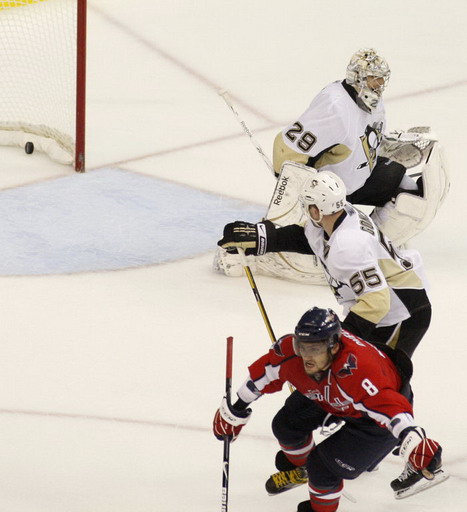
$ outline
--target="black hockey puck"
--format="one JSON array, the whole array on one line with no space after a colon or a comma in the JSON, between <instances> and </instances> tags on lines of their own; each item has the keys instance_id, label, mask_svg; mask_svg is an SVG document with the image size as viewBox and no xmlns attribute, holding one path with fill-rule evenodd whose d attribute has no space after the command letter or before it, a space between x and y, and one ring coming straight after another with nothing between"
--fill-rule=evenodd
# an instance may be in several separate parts
<instances>
[{"instance_id":1,"label":"black hockey puck","mask_svg":"<svg viewBox=\"0 0 467 512\"><path fill-rule=\"evenodd\" d=\"M32 154L34 151L34 144L31 142L27 142L25 145L25 152L28 154Z\"/></svg>"}]
</instances>

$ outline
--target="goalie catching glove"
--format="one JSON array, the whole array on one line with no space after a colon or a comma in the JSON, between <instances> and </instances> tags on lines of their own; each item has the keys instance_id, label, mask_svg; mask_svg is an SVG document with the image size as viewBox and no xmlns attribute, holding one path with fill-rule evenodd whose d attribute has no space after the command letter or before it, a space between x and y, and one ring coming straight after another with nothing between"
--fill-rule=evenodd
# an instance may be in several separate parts
<instances>
[{"instance_id":1,"label":"goalie catching glove","mask_svg":"<svg viewBox=\"0 0 467 512\"><path fill-rule=\"evenodd\" d=\"M237 221L225 225L223 233L223 238L216 244L232 253L236 253L238 248L244 249L246 255L262 255L266 253L267 245L268 231L275 229L273 224L268 221L255 224L241 221Z\"/></svg>"},{"instance_id":2,"label":"goalie catching glove","mask_svg":"<svg viewBox=\"0 0 467 512\"><path fill-rule=\"evenodd\" d=\"M436 136L432 133L430 127L413 127L406 131L393 131L383 136L383 140L380 147L380 156L388 158L397 162L408 168L412 168L420 164L423 160L427 158L429 152L437 140Z\"/></svg>"},{"instance_id":3,"label":"goalie catching glove","mask_svg":"<svg viewBox=\"0 0 467 512\"><path fill-rule=\"evenodd\" d=\"M243 427L249 420L252 410L249 408L242 410L235 409L228 401L224 395L221 405L214 416L213 425L213 433L218 440L222 440L227 436L231 437L231 442L235 441Z\"/></svg>"},{"instance_id":4,"label":"goalie catching glove","mask_svg":"<svg viewBox=\"0 0 467 512\"><path fill-rule=\"evenodd\" d=\"M426 437L424 429L417 427L408 427L402 431L401 436L402 441L399 450L399 455L407 462L411 464L414 469L421 470L423 476L429 480L433 478L435 470L441 466L441 457L442 449L440 445L435 441Z\"/></svg>"},{"instance_id":5,"label":"goalie catching glove","mask_svg":"<svg viewBox=\"0 0 467 512\"><path fill-rule=\"evenodd\" d=\"M388 133L384 135L384 139L390 141L403 143L407 144L408 143L413 144L428 145L428 142L437 140L435 135L431 133L431 128L427 126L411 127L407 131L399 130L395 130Z\"/></svg>"}]
</instances>

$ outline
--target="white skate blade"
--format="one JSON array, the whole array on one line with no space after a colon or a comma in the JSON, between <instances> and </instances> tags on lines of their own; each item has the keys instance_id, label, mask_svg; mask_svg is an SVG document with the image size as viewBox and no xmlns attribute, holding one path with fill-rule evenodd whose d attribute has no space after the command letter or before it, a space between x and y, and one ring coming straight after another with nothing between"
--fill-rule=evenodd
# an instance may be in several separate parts
<instances>
[{"instance_id":1,"label":"white skate blade","mask_svg":"<svg viewBox=\"0 0 467 512\"><path fill-rule=\"evenodd\" d=\"M395 491L394 494L395 499L402 499L413 495L428 489L444 481L449 478L449 474L442 469L435 472L434 478L431 480L424 479L420 480L413 485L408 488L399 491Z\"/></svg>"}]
</instances>

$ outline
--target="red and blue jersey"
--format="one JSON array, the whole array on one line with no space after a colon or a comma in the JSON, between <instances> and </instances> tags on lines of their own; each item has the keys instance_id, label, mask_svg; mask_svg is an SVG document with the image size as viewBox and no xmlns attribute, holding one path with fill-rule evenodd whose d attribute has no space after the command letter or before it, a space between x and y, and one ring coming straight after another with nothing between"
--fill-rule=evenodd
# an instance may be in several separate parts
<instances>
[{"instance_id":1,"label":"red and blue jersey","mask_svg":"<svg viewBox=\"0 0 467 512\"><path fill-rule=\"evenodd\" d=\"M312 378L305 371L302 358L295 354L292 335L285 336L272 346L269 352L253 363L249 368L249 377L238 391L239 398L248 403L262 395L279 391L287 381L306 397L318 403L323 410L336 416L357 418L368 417L391 431L396 438L404 428L414 425L412 404L399 391L402 384L402 380L392 360L385 354L369 343L343 330L341 340L341 346L329 369L324 371L319 381Z\"/></svg>"}]
</instances>

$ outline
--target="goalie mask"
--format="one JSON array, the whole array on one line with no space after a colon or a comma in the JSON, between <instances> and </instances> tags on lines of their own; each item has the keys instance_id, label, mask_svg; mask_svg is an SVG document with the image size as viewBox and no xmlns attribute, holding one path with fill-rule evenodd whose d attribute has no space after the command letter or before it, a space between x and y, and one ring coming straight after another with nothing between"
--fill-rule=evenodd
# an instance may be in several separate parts
<instances>
[{"instance_id":1,"label":"goalie mask","mask_svg":"<svg viewBox=\"0 0 467 512\"><path fill-rule=\"evenodd\" d=\"M377 53L376 50L369 48L363 48L356 52L352 57L347 67L346 82L356 90L357 94L357 104L364 110L371 113L377 106L390 77L390 70L386 60Z\"/></svg>"},{"instance_id":2,"label":"goalie mask","mask_svg":"<svg viewBox=\"0 0 467 512\"><path fill-rule=\"evenodd\" d=\"M327 171L321 171L312 177L306 180L302 186L299 195L299 199L305 216L313 221L310 216L309 208L313 205L317 207L320 213L320 217L316 222L320 222L324 215L330 215L338 212L343 209L346 202L346 189L342 180L334 173Z\"/></svg>"},{"instance_id":3,"label":"goalie mask","mask_svg":"<svg viewBox=\"0 0 467 512\"><path fill-rule=\"evenodd\" d=\"M330 351L339 341L341 336L341 326L338 317L334 311L330 309L322 309L315 307L309 310L304 314L296 325L293 344L295 352L298 356L326 351Z\"/></svg>"}]
</instances>

